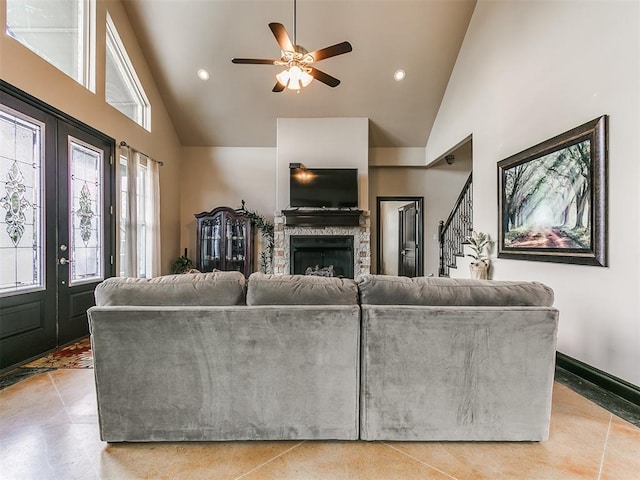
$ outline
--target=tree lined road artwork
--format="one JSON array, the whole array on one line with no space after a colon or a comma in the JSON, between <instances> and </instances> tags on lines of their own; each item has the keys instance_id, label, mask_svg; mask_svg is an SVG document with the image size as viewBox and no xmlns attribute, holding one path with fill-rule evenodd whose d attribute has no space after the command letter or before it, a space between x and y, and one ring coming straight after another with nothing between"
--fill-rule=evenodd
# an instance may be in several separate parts
<instances>
[{"instance_id":1,"label":"tree lined road artwork","mask_svg":"<svg viewBox=\"0 0 640 480\"><path fill-rule=\"evenodd\" d=\"M517 237L511 240L511 244L519 247L528 248L559 248L563 249L572 248L576 248L576 244L575 240L562 231L559 227L535 227L524 232Z\"/></svg>"},{"instance_id":2,"label":"tree lined road artwork","mask_svg":"<svg viewBox=\"0 0 640 480\"><path fill-rule=\"evenodd\" d=\"M504 194L503 204L504 247L540 249L587 249L591 248L591 156L589 140L582 140L546 155L505 169L504 174Z\"/></svg>"}]
</instances>

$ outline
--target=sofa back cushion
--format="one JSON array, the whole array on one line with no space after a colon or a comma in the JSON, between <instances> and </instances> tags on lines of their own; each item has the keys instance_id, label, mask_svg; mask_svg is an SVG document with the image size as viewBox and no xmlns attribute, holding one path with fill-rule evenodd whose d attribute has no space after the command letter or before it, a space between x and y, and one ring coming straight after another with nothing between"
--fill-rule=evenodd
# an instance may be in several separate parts
<instances>
[{"instance_id":1,"label":"sofa back cushion","mask_svg":"<svg viewBox=\"0 0 640 480\"><path fill-rule=\"evenodd\" d=\"M249 277L247 289L247 305L358 305L357 283L353 280L330 277L324 277L309 275L281 275L265 274L257 272Z\"/></svg>"},{"instance_id":2,"label":"sofa back cushion","mask_svg":"<svg viewBox=\"0 0 640 480\"><path fill-rule=\"evenodd\" d=\"M146 279L138 278L115 277L107 279L96 287L95 291L96 305L101 306L222 306L245 304L245 288L246 284L244 275L239 272L213 272L205 273L170 275Z\"/></svg>"},{"instance_id":3,"label":"sofa back cushion","mask_svg":"<svg viewBox=\"0 0 640 480\"><path fill-rule=\"evenodd\" d=\"M444 278L436 277L419 277L415 278L381 275L363 275L358 281L361 303L373 305L407 305L430 306L544 306L549 307L553 305L554 294L551 288L541 283L520 281L500 281Z\"/></svg>"}]
</instances>

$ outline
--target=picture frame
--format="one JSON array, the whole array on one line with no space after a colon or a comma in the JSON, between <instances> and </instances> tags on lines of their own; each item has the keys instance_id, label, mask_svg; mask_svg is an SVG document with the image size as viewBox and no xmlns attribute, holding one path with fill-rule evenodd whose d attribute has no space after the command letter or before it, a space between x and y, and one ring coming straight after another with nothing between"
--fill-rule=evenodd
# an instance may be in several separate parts
<instances>
[{"instance_id":1,"label":"picture frame","mask_svg":"<svg viewBox=\"0 0 640 480\"><path fill-rule=\"evenodd\" d=\"M498 162L498 258L526 260L599 266L607 266L607 164L608 160L607 135L608 116L604 115Z\"/></svg>"}]
</instances>

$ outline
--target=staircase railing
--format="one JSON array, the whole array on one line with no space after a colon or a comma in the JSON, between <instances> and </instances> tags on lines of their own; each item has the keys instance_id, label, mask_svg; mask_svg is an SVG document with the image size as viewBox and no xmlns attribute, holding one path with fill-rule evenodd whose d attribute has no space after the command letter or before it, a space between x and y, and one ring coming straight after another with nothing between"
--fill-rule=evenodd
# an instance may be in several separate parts
<instances>
[{"instance_id":1,"label":"staircase railing","mask_svg":"<svg viewBox=\"0 0 640 480\"><path fill-rule=\"evenodd\" d=\"M472 184L472 174L470 174L447 220L439 222L439 245L440 259L439 276L449 277L449 268L456 268L456 256L464 256L463 250L466 237L469 236L473 228L473 207Z\"/></svg>"}]
</instances>

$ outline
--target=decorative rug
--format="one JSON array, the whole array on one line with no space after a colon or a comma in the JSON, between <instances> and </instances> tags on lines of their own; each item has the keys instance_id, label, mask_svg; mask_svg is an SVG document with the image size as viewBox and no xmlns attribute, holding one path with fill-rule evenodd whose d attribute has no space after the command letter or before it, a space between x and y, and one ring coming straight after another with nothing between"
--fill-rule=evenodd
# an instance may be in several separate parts
<instances>
[{"instance_id":1,"label":"decorative rug","mask_svg":"<svg viewBox=\"0 0 640 480\"><path fill-rule=\"evenodd\" d=\"M88 368L93 368L93 359L91 349L90 339L86 338L80 341L53 352L22 366L22 368L40 368L63 369Z\"/></svg>"},{"instance_id":2,"label":"decorative rug","mask_svg":"<svg viewBox=\"0 0 640 480\"><path fill-rule=\"evenodd\" d=\"M89 337L50 353L27 364L21 366L0 377L0 390L16 383L35 374L48 372L58 369L76 369L93 368L93 359Z\"/></svg>"}]
</instances>

